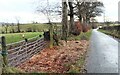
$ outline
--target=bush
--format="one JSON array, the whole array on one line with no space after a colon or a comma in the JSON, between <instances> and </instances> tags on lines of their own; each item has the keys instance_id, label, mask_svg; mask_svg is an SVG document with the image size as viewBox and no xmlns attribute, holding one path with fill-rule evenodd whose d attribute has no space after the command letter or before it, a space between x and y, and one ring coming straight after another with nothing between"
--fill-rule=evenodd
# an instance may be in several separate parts
<instances>
[{"instance_id":1,"label":"bush","mask_svg":"<svg viewBox=\"0 0 120 75\"><path fill-rule=\"evenodd\" d=\"M83 31L84 32L86 32L90 29L88 25L82 25Z\"/></svg>"},{"instance_id":2,"label":"bush","mask_svg":"<svg viewBox=\"0 0 120 75\"><path fill-rule=\"evenodd\" d=\"M72 33L72 34L76 36L77 36L78 34L79 36L82 31L82 26L80 22L78 21L76 21L75 24L74 29Z\"/></svg>"},{"instance_id":3,"label":"bush","mask_svg":"<svg viewBox=\"0 0 120 75\"><path fill-rule=\"evenodd\" d=\"M3 32L2 30L2 34L5 34L4 30Z\"/></svg>"},{"instance_id":4,"label":"bush","mask_svg":"<svg viewBox=\"0 0 120 75\"><path fill-rule=\"evenodd\" d=\"M27 28L27 31L25 32L32 32L32 28Z\"/></svg>"}]
</instances>

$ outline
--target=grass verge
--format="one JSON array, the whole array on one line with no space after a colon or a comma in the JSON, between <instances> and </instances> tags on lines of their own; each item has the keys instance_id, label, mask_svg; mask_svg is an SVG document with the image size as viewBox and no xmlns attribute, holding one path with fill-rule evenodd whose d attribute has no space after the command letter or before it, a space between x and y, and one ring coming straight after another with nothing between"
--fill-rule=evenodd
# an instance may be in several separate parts
<instances>
[{"instance_id":1,"label":"grass verge","mask_svg":"<svg viewBox=\"0 0 120 75\"><path fill-rule=\"evenodd\" d=\"M5 67L2 69L2 73L26 73L21 70L13 67Z\"/></svg>"},{"instance_id":2,"label":"grass verge","mask_svg":"<svg viewBox=\"0 0 120 75\"><path fill-rule=\"evenodd\" d=\"M82 56L79 56L81 57L77 60L79 61L77 61L73 64L68 64L67 66L71 67L70 68L68 72L69 73L86 73L85 68L84 70L85 65L85 61L87 52L85 52L85 54L84 52ZM82 33L78 36L73 36L68 39L71 40L85 40L89 41L92 33L92 30L89 31L85 33ZM88 50L88 47L87 48ZM87 50L86 49L86 51L87 51Z\"/></svg>"},{"instance_id":3,"label":"grass verge","mask_svg":"<svg viewBox=\"0 0 120 75\"><path fill-rule=\"evenodd\" d=\"M70 69L69 69L68 73L83 73L84 69L83 68L85 61L85 56L84 56L80 57L80 59L75 63L70 65Z\"/></svg>"},{"instance_id":4,"label":"grass verge","mask_svg":"<svg viewBox=\"0 0 120 75\"><path fill-rule=\"evenodd\" d=\"M111 35L112 36L120 39L120 35L118 33L114 32L110 31L112 32L106 30L100 29L99 30L99 31L104 33L108 35Z\"/></svg>"}]
</instances>

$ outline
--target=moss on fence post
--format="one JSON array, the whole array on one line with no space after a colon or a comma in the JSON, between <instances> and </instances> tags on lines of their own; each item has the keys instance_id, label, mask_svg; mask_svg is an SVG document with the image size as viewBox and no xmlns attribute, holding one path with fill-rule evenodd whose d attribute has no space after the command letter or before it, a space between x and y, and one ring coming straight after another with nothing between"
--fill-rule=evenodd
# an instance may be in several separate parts
<instances>
[{"instance_id":1,"label":"moss on fence post","mask_svg":"<svg viewBox=\"0 0 120 75\"><path fill-rule=\"evenodd\" d=\"M5 36L2 36L1 38L2 50L3 62L3 67L7 67L8 66L7 55L7 47L6 49L7 45L6 47L6 41Z\"/></svg>"}]
</instances>

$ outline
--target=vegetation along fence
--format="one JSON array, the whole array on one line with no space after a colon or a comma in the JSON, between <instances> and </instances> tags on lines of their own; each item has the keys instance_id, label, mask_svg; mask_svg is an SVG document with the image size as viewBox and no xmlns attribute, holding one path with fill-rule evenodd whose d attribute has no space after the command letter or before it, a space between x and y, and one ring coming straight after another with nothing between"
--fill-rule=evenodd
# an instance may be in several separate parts
<instances>
[{"instance_id":1,"label":"vegetation along fence","mask_svg":"<svg viewBox=\"0 0 120 75\"><path fill-rule=\"evenodd\" d=\"M2 53L7 55L7 60L5 56L3 56L3 59L4 63L8 63L9 66L13 66L14 67L24 62L31 57L36 54L41 50L45 48L46 47L48 47L48 45L47 41L44 41L44 38L36 38L38 39L33 38L35 39L26 40L16 43L7 45L3 42L6 42L4 40L6 39L3 39L3 41L2 45L3 45L2 49Z\"/></svg>"}]
</instances>

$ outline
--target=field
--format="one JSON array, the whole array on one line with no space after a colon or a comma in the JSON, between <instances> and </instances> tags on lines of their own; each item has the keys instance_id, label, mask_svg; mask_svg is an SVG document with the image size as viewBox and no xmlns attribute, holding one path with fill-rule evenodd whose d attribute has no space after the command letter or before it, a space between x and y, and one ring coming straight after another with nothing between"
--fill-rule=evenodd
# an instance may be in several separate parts
<instances>
[{"instance_id":1,"label":"field","mask_svg":"<svg viewBox=\"0 0 120 75\"><path fill-rule=\"evenodd\" d=\"M46 24L20 24L20 31L25 32L32 30L31 31L37 30L35 31L43 31L44 28L44 30L48 29L49 26ZM7 30L9 31L7 31L8 33L12 31L13 28L16 33L17 31L17 25L13 25L15 26L8 26ZM5 27L2 27L1 25L0 30L0 31L4 31L5 34Z\"/></svg>"},{"instance_id":2,"label":"field","mask_svg":"<svg viewBox=\"0 0 120 75\"><path fill-rule=\"evenodd\" d=\"M20 31L23 32L40 32L47 31L49 29L49 25L47 24L20 24ZM13 29L15 33L16 31L17 33L17 25L11 26L13 25L9 25L7 29L8 34L9 33L12 32ZM5 33L6 31L5 27L0 26L0 33L3 33L1 32ZM61 25L59 24L54 24L53 23L54 27L61 28Z\"/></svg>"},{"instance_id":3,"label":"field","mask_svg":"<svg viewBox=\"0 0 120 75\"><path fill-rule=\"evenodd\" d=\"M25 39L21 36L24 35L24 37L28 39L31 38L38 36L43 34L43 32L28 32L26 33L17 33L5 34L1 34L0 36L5 36L6 38L6 43L8 44L21 41Z\"/></svg>"}]
</instances>

